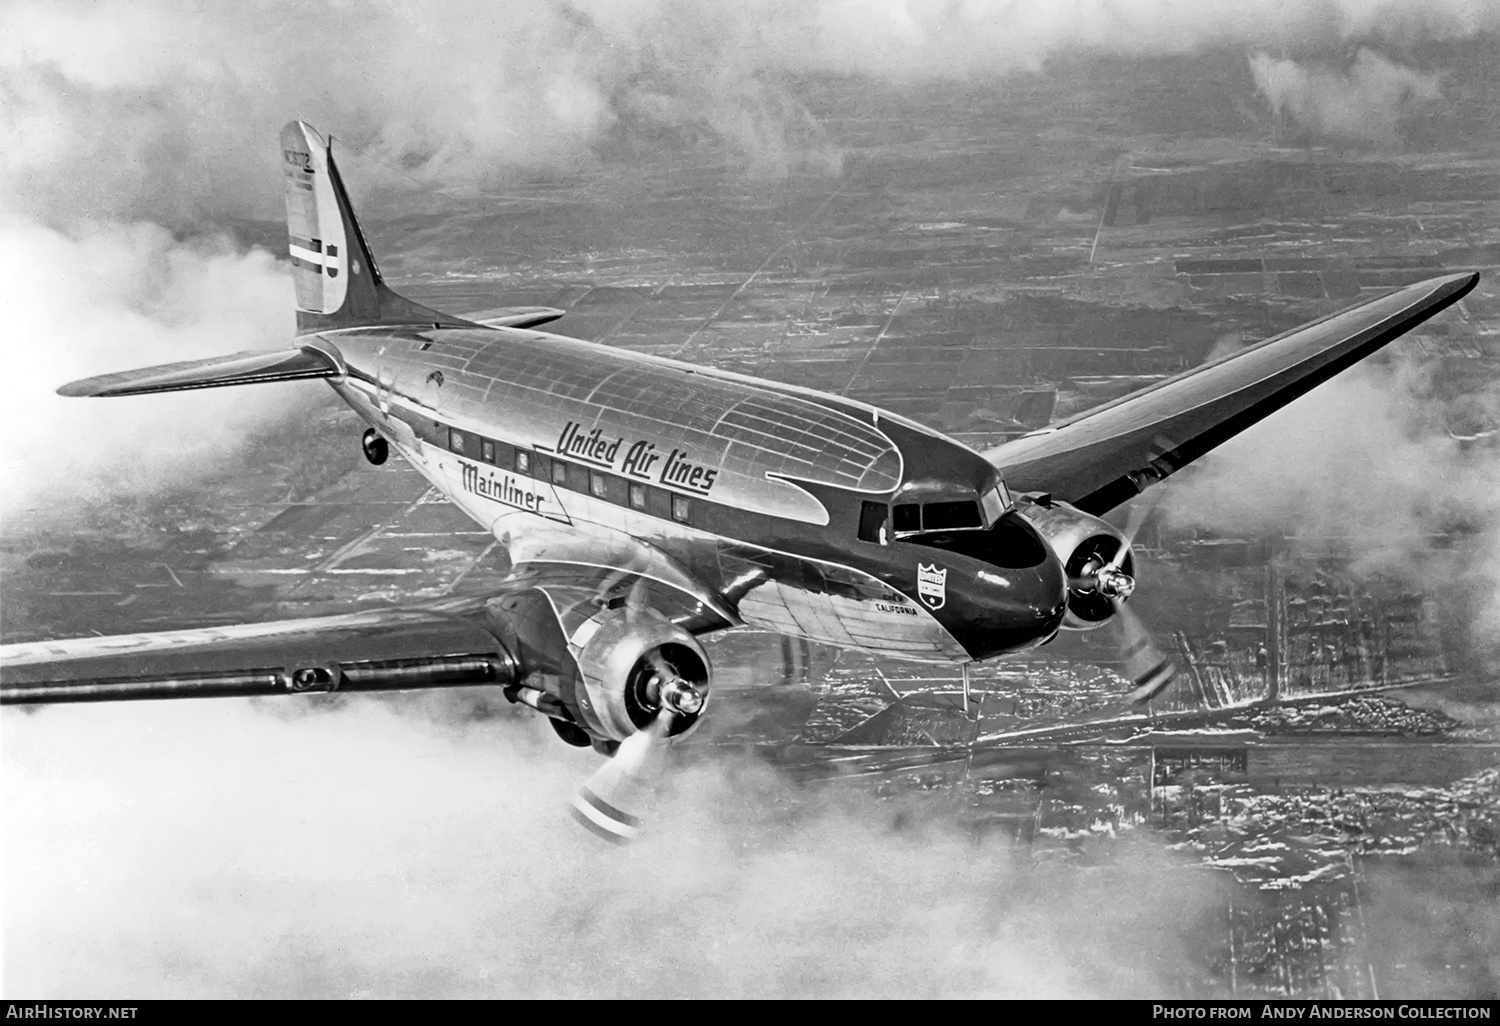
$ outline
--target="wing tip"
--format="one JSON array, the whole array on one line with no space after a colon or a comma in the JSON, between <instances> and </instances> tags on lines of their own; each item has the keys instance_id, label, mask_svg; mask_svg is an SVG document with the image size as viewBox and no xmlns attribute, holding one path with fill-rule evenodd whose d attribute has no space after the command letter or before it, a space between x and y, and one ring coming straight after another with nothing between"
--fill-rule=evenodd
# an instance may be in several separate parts
<instances>
[{"instance_id":1,"label":"wing tip","mask_svg":"<svg viewBox=\"0 0 1500 1026\"><path fill-rule=\"evenodd\" d=\"M68 397L103 397L117 394L121 374L109 374L80 379L61 385L55 390L57 395Z\"/></svg>"},{"instance_id":2,"label":"wing tip","mask_svg":"<svg viewBox=\"0 0 1500 1026\"><path fill-rule=\"evenodd\" d=\"M1448 291L1447 297L1454 301L1460 299L1476 287L1481 277L1480 271L1471 271L1457 274L1442 279L1443 285Z\"/></svg>"}]
</instances>

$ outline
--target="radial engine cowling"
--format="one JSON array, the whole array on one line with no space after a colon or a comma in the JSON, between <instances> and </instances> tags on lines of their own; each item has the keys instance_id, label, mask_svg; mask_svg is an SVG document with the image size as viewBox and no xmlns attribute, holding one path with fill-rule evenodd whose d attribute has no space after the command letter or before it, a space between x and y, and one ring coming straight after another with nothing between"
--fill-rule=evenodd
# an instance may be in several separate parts
<instances>
[{"instance_id":1,"label":"radial engine cowling","mask_svg":"<svg viewBox=\"0 0 1500 1026\"><path fill-rule=\"evenodd\" d=\"M1129 544L1121 532L1103 520L1081 511L1066 503L1043 497L1039 501L1021 502L1017 511L1028 518L1062 561L1070 583L1065 618L1062 625L1065 629L1090 630L1101 626L1116 614L1115 600L1095 583L1095 575L1100 569L1113 566L1133 588L1134 566Z\"/></svg>"},{"instance_id":2,"label":"radial engine cowling","mask_svg":"<svg viewBox=\"0 0 1500 1026\"><path fill-rule=\"evenodd\" d=\"M620 741L650 726L666 710L671 713L668 736L679 736L690 730L705 713L712 673L706 652L691 635L651 609L623 607L605 611L588 621L574 637L575 658L581 674L574 693L586 727L597 736Z\"/></svg>"}]
</instances>

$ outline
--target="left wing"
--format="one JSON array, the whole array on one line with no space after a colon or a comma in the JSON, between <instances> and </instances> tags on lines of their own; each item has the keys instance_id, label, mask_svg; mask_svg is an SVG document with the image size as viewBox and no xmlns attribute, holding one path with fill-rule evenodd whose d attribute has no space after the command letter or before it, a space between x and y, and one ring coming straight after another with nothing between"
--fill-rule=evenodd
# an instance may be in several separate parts
<instances>
[{"instance_id":1,"label":"left wing","mask_svg":"<svg viewBox=\"0 0 1500 1026\"><path fill-rule=\"evenodd\" d=\"M1136 392L985 452L1014 492L1045 491L1097 516L1139 493L1380 348L1466 295L1478 283L1478 273L1433 278L1362 302L1218 360L1151 385Z\"/></svg>"},{"instance_id":2,"label":"left wing","mask_svg":"<svg viewBox=\"0 0 1500 1026\"><path fill-rule=\"evenodd\" d=\"M620 608L645 609L696 636L731 624L698 596L663 581L626 570L535 561L517 567L493 594L325 617L150 633L80 638L0 646L0 705L287 694L339 691L384 691L480 685L548 691L566 709L572 701L573 659L588 635L586 624L601 611ZM545 702L544 712L564 715L558 705Z\"/></svg>"}]
</instances>

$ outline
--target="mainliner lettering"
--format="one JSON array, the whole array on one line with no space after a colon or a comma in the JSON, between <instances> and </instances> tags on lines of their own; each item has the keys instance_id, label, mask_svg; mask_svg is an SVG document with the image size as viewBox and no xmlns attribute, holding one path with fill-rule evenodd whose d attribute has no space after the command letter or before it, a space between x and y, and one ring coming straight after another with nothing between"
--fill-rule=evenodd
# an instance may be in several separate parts
<instances>
[{"instance_id":1,"label":"mainliner lettering","mask_svg":"<svg viewBox=\"0 0 1500 1026\"><path fill-rule=\"evenodd\" d=\"M581 433L580 426L576 422L569 421L559 436L556 452L577 457L604 467L612 467L622 443L622 438L606 438L599 427L586 434Z\"/></svg>"},{"instance_id":2,"label":"mainliner lettering","mask_svg":"<svg viewBox=\"0 0 1500 1026\"><path fill-rule=\"evenodd\" d=\"M659 479L662 484L674 485L706 494L712 488L718 471L690 462L680 450L673 449L667 459L660 473Z\"/></svg>"},{"instance_id":3,"label":"mainliner lettering","mask_svg":"<svg viewBox=\"0 0 1500 1026\"><path fill-rule=\"evenodd\" d=\"M545 497L519 483L524 480L503 472L488 471L482 475L476 465L460 460L462 487L470 493L516 508L535 512L539 512Z\"/></svg>"}]
</instances>

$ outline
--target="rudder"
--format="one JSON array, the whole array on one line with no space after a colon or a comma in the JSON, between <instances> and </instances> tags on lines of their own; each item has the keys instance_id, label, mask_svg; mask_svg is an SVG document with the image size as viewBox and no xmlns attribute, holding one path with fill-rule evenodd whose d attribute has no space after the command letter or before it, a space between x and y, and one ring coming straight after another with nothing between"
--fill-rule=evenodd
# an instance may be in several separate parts
<instances>
[{"instance_id":1,"label":"rudder","mask_svg":"<svg viewBox=\"0 0 1500 1026\"><path fill-rule=\"evenodd\" d=\"M360 228L327 143L310 125L296 120L285 125L280 136L290 253L296 297L298 334L353 327L419 323L458 327L473 325L405 299L386 287Z\"/></svg>"}]
</instances>

